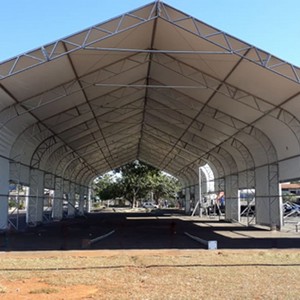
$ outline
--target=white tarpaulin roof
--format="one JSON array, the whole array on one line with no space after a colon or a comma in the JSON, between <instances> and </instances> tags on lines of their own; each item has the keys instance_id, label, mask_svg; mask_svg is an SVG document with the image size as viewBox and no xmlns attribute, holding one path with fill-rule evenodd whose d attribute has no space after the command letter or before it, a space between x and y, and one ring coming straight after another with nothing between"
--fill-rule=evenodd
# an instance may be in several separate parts
<instances>
[{"instance_id":1,"label":"white tarpaulin roof","mask_svg":"<svg viewBox=\"0 0 300 300\"><path fill-rule=\"evenodd\" d=\"M12 161L81 183L85 184L98 175L137 159L157 167L178 177L186 184L197 181L197 167L209 163L217 178L274 162L280 163L280 180L297 177L299 155L300 69L169 6L158 1L145 6L30 52L11 59L0 64L0 154Z\"/></svg>"}]
</instances>

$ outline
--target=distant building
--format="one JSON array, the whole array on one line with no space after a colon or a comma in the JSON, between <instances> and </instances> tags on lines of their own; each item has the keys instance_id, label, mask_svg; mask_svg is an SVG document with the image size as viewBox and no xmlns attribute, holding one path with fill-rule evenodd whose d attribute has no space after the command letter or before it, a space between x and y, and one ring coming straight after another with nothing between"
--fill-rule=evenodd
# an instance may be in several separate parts
<instances>
[{"instance_id":1,"label":"distant building","mask_svg":"<svg viewBox=\"0 0 300 300\"><path fill-rule=\"evenodd\" d=\"M298 197L296 198L300 198L300 183L284 183L282 184L281 185L282 194L284 195L294 195Z\"/></svg>"}]
</instances>

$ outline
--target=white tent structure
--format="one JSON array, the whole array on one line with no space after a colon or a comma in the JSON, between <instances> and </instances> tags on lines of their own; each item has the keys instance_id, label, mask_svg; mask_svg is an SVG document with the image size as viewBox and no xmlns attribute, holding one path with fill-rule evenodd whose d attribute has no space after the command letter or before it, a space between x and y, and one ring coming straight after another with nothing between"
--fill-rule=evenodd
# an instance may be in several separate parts
<instances>
[{"instance_id":1,"label":"white tent structure","mask_svg":"<svg viewBox=\"0 0 300 300\"><path fill-rule=\"evenodd\" d=\"M0 229L7 229L8 209L7 195L9 182L19 183L30 187L27 202L27 223L36 224L43 221L43 189L54 190L52 218L62 219L62 198L65 193L71 203L69 214L73 215L75 194L79 200L79 211L83 211L91 182L99 175L136 159L150 164L179 178L184 185L187 208L192 189L197 194L199 180L198 175L199 167L208 164L213 172L216 190L226 192L226 220L239 220L238 189L255 189L256 209L256 223L281 227L281 202L279 182L300 178L300 125L299 121L300 107L300 69L196 19L160 1L156 1L147 5L32 51L0 63Z\"/></svg>"}]
</instances>

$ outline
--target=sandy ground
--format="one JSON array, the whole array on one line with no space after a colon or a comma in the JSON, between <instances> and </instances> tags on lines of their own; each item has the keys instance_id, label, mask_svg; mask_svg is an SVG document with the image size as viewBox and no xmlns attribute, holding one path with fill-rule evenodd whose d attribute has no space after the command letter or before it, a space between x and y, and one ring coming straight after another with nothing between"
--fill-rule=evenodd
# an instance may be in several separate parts
<instances>
[{"instance_id":1,"label":"sandy ground","mask_svg":"<svg viewBox=\"0 0 300 300\"><path fill-rule=\"evenodd\" d=\"M25 232L2 235L0 241L0 300L30 299L72 300L83 299L158 299L276 299L300 299L300 233L296 233L293 227L285 231L279 232L259 227L246 227L241 224L233 224L214 219L201 220L180 215L172 216L167 212L159 214L137 214L119 215L101 214L90 215L87 219L71 220L31 229ZM218 242L218 249L211 250L186 236L185 232ZM82 246L84 241L95 239L111 231L115 233L86 249Z\"/></svg>"},{"instance_id":2,"label":"sandy ground","mask_svg":"<svg viewBox=\"0 0 300 300\"><path fill-rule=\"evenodd\" d=\"M299 279L300 275L300 251L296 250L173 250L106 250L27 252L0 253L0 298L4 300L23 299L63 299L67 300L84 299L299 299L300 291Z\"/></svg>"}]
</instances>

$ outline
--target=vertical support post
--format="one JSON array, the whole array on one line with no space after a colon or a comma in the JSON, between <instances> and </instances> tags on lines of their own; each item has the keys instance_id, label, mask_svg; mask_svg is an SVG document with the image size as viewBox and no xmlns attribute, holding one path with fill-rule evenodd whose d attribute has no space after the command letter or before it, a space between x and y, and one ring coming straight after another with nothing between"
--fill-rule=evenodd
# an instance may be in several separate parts
<instances>
[{"instance_id":1,"label":"vertical support post","mask_svg":"<svg viewBox=\"0 0 300 300\"><path fill-rule=\"evenodd\" d=\"M87 205L86 208L88 213L91 212L92 204L92 199L94 198L93 191L90 187L88 190L88 193L87 201L86 205Z\"/></svg>"},{"instance_id":2,"label":"vertical support post","mask_svg":"<svg viewBox=\"0 0 300 300\"><path fill-rule=\"evenodd\" d=\"M256 224L266 225L271 227L275 226L280 230L282 226L282 200L279 193L278 164L270 164L270 165L259 168L256 169L256 199L255 203L256 215Z\"/></svg>"},{"instance_id":3,"label":"vertical support post","mask_svg":"<svg viewBox=\"0 0 300 300\"><path fill-rule=\"evenodd\" d=\"M8 221L8 204L9 184L9 161L3 158L0 158L0 230L5 230L7 229Z\"/></svg>"},{"instance_id":4,"label":"vertical support post","mask_svg":"<svg viewBox=\"0 0 300 300\"><path fill-rule=\"evenodd\" d=\"M19 230L19 213L20 201L19 192L20 186L18 183L17 188L16 202L17 208L17 212L16 225L16 229Z\"/></svg>"},{"instance_id":5,"label":"vertical support post","mask_svg":"<svg viewBox=\"0 0 300 300\"><path fill-rule=\"evenodd\" d=\"M199 187L197 184L195 187L195 199L196 205L195 209L193 213L196 215L197 213L200 217L200 200L199 191Z\"/></svg>"},{"instance_id":6,"label":"vertical support post","mask_svg":"<svg viewBox=\"0 0 300 300\"><path fill-rule=\"evenodd\" d=\"M269 174L269 179L270 209L270 226L272 227L276 226L275 227L280 230L282 228L283 222L282 202L282 198L279 191L279 176L278 165L279 164L275 163L274 164L270 164L268 168Z\"/></svg>"},{"instance_id":7,"label":"vertical support post","mask_svg":"<svg viewBox=\"0 0 300 300\"><path fill-rule=\"evenodd\" d=\"M188 215L190 215L190 209L191 211L190 202L190 188L188 187L186 188L185 189L185 213Z\"/></svg>"},{"instance_id":8,"label":"vertical support post","mask_svg":"<svg viewBox=\"0 0 300 300\"><path fill-rule=\"evenodd\" d=\"M29 202L30 196L30 187L28 186L25 187L24 201L25 203L26 213L27 215L28 208L27 206Z\"/></svg>"},{"instance_id":9,"label":"vertical support post","mask_svg":"<svg viewBox=\"0 0 300 300\"><path fill-rule=\"evenodd\" d=\"M75 210L76 212L75 205L75 184L71 182L70 185L68 201L68 217L74 217L75 215Z\"/></svg>"},{"instance_id":10,"label":"vertical support post","mask_svg":"<svg viewBox=\"0 0 300 300\"><path fill-rule=\"evenodd\" d=\"M35 226L43 221L44 196L44 172L40 170L35 169L31 169L30 172L30 195L28 198L27 208L26 213L26 223Z\"/></svg>"},{"instance_id":11,"label":"vertical support post","mask_svg":"<svg viewBox=\"0 0 300 300\"><path fill-rule=\"evenodd\" d=\"M67 203L67 214L68 216L69 203L68 205L69 197L70 187L70 183L69 181L64 179L63 184L63 195L65 199L65 200Z\"/></svg>"},{"instance_id":12,"label":"vertical support post","mask_svg":"<svg viewBox=\"0 0 300 300\"><path fill-rule=\"evenodd\" d=\"M225 185L225 219L227 220L240 222L240 201L238 195L238 176L234 174L235 175L232 175L226 176Z\"/></svg>"},{"instance_id":13,"label":"vertical support post","mask_svg":"<svg viewBox=\"0 0 300 300\"><path fill-rule=\"evenodd\" d=\"M196 204L195 201L195 185L191 186L190 187L190 197L191 209L195 210L194 209Z\"/></svg>"},{"instance_id":14,"label":"vertical support post","mask_svg":"<svg viewBox=\"0 0 300 300\"><path fill-rule=\"evenodd\" d=\"M202 217L203 208L201 207L203 207L202 198L202 180L201 167L199 167L199 217Z\"/></svg>"},{"instance_id":15,"label":"vertical support post","mask_svg":"<svg viewBox=\"0 0 300 300\"><path fill-rule=\"evenodd\" d=\"M63 179L60 177L56 177L55 180L55 186L53 203L52 210L52 218L55 220L61 220L63 217Z\"/></svg>"},{"instance_id":16,"label":"vertical support post","mask_svg":"<svg viewBox=\"0 0 300 300\"><path fill-rule=\"evenodd\" d=\"M88 187L84 187L84 211L87 212L88 212L88 201L89 193L89 189Z\"/></svg>"},{"instance_id":17,"label":"vertical support post","mask_svg":"<svg viewBox=\"0 0 300 300\"><path fill-rule=\"evenodd\" d=\"M84 194L85 188L82 186L78 187L80 188L79 193L79 206L78 211L79 209L79 215L82 215L80 216L84 215Z\"/></svg>"},{"instance_id":18,"label":"vertical support post","mask_svg":"<svg viewBox=\"0 0 300 300\"><path fill-rule=\"evenodd\" d=\"M283 207L282 190L278 179L278 191L279 199L278 197L279 213L279 217L278 230L281 230L284 225Z\"/></svg>"}]
</instances>

